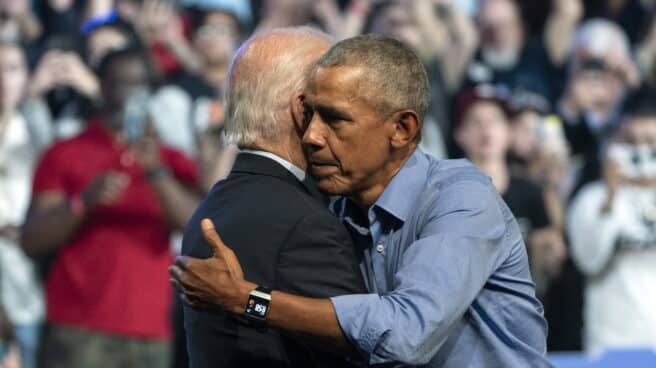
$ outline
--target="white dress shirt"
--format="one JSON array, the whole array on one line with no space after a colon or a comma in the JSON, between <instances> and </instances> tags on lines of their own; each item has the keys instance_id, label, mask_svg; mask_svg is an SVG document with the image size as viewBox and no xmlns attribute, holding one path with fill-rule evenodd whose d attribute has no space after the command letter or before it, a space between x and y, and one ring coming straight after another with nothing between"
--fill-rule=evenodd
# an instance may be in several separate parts
<instances>
[{"instance_id":1,"label":"white dress shirt","mask_svg":"<svg viewBox=\"0 0 656 368\"><path fill-rule=\"evenodd\" d=\"M16 115L10 119L3 135L0 139L0 225L22 225L30 201L33 171L37 153L30 139L25 120L20 115ZM15 324L32 324L40 321L44 315L44 304L40 286L36 278L33 264L24 254L19 245L7 238L0 237L0 300L5 308L11 322Z\"/></svg>"}]
</instances>

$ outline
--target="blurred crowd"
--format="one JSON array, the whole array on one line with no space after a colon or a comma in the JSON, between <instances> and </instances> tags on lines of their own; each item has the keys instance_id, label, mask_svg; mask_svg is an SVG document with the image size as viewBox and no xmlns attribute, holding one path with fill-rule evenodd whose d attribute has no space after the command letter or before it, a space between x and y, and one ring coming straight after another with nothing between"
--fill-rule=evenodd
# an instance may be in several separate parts
<instances>
[{"instance_id":1,"label":"blurred crowd","mask_svg":"<svg viewBox=\"0 0 656 368\"><path fill-rule=\"evenodd\" d=\"M228 173L238 150L222 141L224 81L231 57L250 34L274 28L310 24L340 39L371 32L384 34L409 44L423 60L431 83L432 102L422 129L421 148L439 158L467 158L488 175L516 217L524 235L536 288L550 325L549 350L583 350L596 353L613 348L656 347L656 147L656 0L417 0L411 1L337 0L0 0L0 367L184 367L186 362L179 304L168 283L167 270L188 217L209 188Z\"/></svg>"}]
</instances>

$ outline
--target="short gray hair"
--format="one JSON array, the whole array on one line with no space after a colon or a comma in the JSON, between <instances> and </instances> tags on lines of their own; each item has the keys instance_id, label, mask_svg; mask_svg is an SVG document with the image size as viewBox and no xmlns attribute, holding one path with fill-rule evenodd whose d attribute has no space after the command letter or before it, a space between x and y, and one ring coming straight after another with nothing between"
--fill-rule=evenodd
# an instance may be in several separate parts
<instances>
[{"instance_id":1,"label":"short gray hair","mask_svg":"<svg viewBox=\"0 0 656 368\"><path fill-rule=\"evenodd\" d=\"M630 42L626 34L620 26L613 22L602 18L595 18L586 21L578 28L573 38L570 51L575 52L585 49L595 57L603 57L608 51L613 50L618 51L625 56L630 56Z\"/></svg>"},{"instance_id":2,"label":"short gray hair","mask_svg":"<svg viewBox=\"0 0 656 368\"><path fill-rule=\"evenodd\" d=\"M280 133L279 124L280 113L289 105L292 95L304 89L313 64L308 58L311 53L320 47L332 43L330 36L312 28L305 26L299 27L281 28L252 36L238 50L230 65L226 82L225 107L226 114L225 131L227 140L240 146L252 144L257 140L273 138ZM258 47L257 43L263 39L267 40L267 47Z\"/></svg>"},{"instance_id":3,"label":"short gray hair","mask_svg":"<svg viewBox=\"0 0 656 368\"><path fill-rule=\"evenodd\" d=\"M416 110L422 122L430 102L430 89L426 70L418 57L408 46L397 40L385 36L373 34L367 34L339 41L316 62L319 67L357 66L366 68L365 77L366 82L362 94L365 99L369 97L371 93L375 93L375 98L371 98L368 102L372 103L383 113L393 112L404 109Z\"/></svg>"}]
</instances>

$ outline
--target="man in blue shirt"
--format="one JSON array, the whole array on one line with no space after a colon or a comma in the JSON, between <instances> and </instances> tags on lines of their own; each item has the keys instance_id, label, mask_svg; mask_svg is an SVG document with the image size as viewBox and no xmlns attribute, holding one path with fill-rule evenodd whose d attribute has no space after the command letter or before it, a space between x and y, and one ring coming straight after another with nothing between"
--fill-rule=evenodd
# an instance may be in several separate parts
<instances>
[{"instance_id":1,"label":"man in blue shirt","mask_svg":"<svg viewBox=\"0 0 656 368\"><path fill-rule=\"evenodd\" d=\"M336 43L319 61L310 79L305 100L307 119L303 141L307 154L309 167L319 189L328 194L342 196L332 208L348 227L362 255L361 267L371 293L341 296L328 299L315 299L271 291L265 317L268 326L317 337L345 351L354 349L366 356L370 365L427 365L431 367L550 367L545 357L547 327L531 281L525 247L517 223L489 180L466 160L439 161L417 149L422 120L428 104L428 84L425 72L416 56L400 42L380 36L364 35ZM243 273L234 253L222 243L211 222L203 221L202 226L208 243L215 251L215 258L204 260L181 257L171 269L173 280L191 306L218 305L230 312L247 315L245 302L253 299L253 290L259 286L243 279Z\"/></svg>"}]
</instances>

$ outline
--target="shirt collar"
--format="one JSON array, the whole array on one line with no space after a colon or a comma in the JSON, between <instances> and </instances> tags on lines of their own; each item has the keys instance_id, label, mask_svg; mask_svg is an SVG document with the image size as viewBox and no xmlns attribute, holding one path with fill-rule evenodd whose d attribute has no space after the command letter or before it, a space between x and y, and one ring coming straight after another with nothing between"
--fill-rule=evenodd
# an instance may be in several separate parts
<instances>
[{"instance_id":1,"label":"shirt collar","mask_svg":"<svg viewBox=\"0 0 656 368\"><path fill-rule=\"evenodd\" d=\"M269 158L275 161L285 168L297 178L301 182L305 181L306 175L305 171L304 171L297 166L275 154L262 150L244 149L239 150L244 153L248 153L265 157Z\"/></svg>"},{"instance_id":2,"label":"shirt collar","mask_svg":"<svg viewBox=\"0 0 656 368\"><path fill-rule=\"evenodd\" d=\"M429 161L426 155L421 149L417 148L409 158L408 158L399 171L392 179L372 207L380 209L402 222L405 222L416 204L416 200L421 194L424 189L428 175Z\"/></svg>"}]
</instances>

